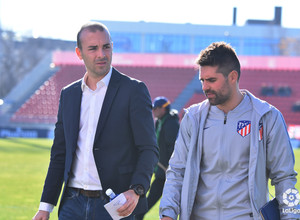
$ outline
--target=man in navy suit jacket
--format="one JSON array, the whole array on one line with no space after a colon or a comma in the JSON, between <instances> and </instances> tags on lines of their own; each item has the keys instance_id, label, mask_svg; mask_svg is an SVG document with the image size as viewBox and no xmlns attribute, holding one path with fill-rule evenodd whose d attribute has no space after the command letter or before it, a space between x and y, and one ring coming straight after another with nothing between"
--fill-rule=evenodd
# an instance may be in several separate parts
<instances>
[{"instance_id":1,"label":"man in navy suit jacket","mask_svg":"<svg viewBox=\"0 0 300 220\"><path fill-rule=\"evenodd\" d=\"M64 187L58 213L60 219L111 219L103 206L108 201L104 193L109 187L117 194L124 193L127 201L118 211L121 217L130 216L125 219L133 219L133 215L145 212L147 208L145 194L149 188L152 174L158 159L158 148L156 142L152 112L151 99L147 88L144 83L124 75L111 66L113 44L108 30L103 24L94 22L84 25L78 33L76 53L79 58L84 61L86 72L83 78L65 87L61 93L57 121L55 127L55 136L51 151L51 157L47 175L44 186L39 210L33 219L37 220L48 219L53 208L57 202L64 182Z\"/></svg>"}]
</instances>

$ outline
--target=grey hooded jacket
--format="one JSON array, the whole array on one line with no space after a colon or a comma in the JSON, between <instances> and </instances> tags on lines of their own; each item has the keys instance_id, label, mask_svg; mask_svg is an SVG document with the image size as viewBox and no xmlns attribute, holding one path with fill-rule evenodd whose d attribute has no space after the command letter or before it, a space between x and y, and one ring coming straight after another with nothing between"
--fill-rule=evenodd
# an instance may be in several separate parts
<instances>
[{"instance_id":1,"label":"grey hooded jacket","mask_svg":"<svg viewBox=\"0 0 300 220\"><path fill-rule=\"evenodd\" d=\"M257 98L245 89L241 91L247 93L253 106L253 114L251 117L251 133L249 167L248 184L252 210L254 219L262 219L258 211L268 200L268 179L271 179L271 184L275 186L276 197L280 206L280 210L284 208L289 208L283 202L283 194L286 190L295 188L297 174L294 170L294 165L295 161L287 130L282 114L273 106ZM169 162L169 167L167 171L167 176L160 205L160 217L164 216L168 216L174 219L180 216L179 220L189 220L191 215L197 189L200 172L200 164L202 152L202 140L204 124L209 111L210 105L207 99L188 108L182 121L180 126L179 135L176 142L173 154ZM284 213L281 211L281 219L296 219L300 217L292 213ZM260 136L259 124L262 123L263 127L262 140Z\"/></svg>"}]
</instances>

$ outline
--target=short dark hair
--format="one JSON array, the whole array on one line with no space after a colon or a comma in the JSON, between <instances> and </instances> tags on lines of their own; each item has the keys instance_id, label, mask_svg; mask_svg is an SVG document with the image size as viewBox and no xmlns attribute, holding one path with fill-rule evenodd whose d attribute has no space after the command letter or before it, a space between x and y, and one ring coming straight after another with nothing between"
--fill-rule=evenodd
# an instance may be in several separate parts
<instances>
[{"instance_id":1,"label":"short dark hair","mask_svg":"<svg viewBox=\"0 0 300 220\"><path fill-rule=\"evenodd\" d=\"M81 38L80 40L81 35L84 30L87 30L91 32L102 31L100 32L106 31L109 35L110 41L111 39L110 33L107 27L103 24L99 22L89 22L85 24L84 24L79 31L77 35L77 47L80 49L82 49Z\"/></svg>"},{"instance_id":2,"label":"short dark hair","mask_svg":"<svg viewBox=\"0 0 300 220\"><path fill-rule=\"evenodd\" d=\"M222 73L225 77L228 77L229 73L233 71L234 69L238 74L238 81L241 73L240 68L240 63L238 59L237 55L234 49L230 44L223 42L215 42L211 44L207 47L207 48L201 51L196 61L196 63L200 66L217 66L218 68L218 72Z\"/></svg>"}]
</instances>

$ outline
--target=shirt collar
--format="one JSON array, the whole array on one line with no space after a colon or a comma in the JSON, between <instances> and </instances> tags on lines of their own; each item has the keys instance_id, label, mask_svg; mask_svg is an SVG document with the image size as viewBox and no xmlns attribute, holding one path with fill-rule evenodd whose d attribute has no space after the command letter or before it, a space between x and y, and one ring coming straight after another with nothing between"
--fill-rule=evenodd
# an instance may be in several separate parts
<instances>
[{"instance_id":1,"label":"shirt collar","mask_svg":"<svg viewBox=\"0 0 300 220\"><path fill-rule=\"evenodd\" d=\"M98 87L99 83L103 83L106 86L108 86L112 73L112 66L111 66L109 71L108 74L106 74L104 78L100 80L97 84ZM87 74L86 72L82 79L81 88L83 92L85 88L89 88L86 83L87 75Z\"/></svg>"}]
</instances>

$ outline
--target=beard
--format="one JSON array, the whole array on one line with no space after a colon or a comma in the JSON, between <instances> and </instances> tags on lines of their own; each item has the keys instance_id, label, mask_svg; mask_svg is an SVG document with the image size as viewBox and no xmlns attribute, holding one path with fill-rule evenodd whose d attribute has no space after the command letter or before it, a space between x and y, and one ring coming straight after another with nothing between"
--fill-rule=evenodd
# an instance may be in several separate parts
<instances>
[{"instance_id":1,"label":"beard","mask_svg":"<svg viewBox=\"0 0 300 220\"><path fill-rule=\"evenodd\" d=\"M230 98L230 92L229 92L225 94L221 93L222 92L218 92L211 90L207 90L209 91L205 91L205 94L209 101L211 105L221 105L227 102ZM213 97L208 97L207 93L208 94L212 94L215 96Z\"/></svg>"}]
</instances>

